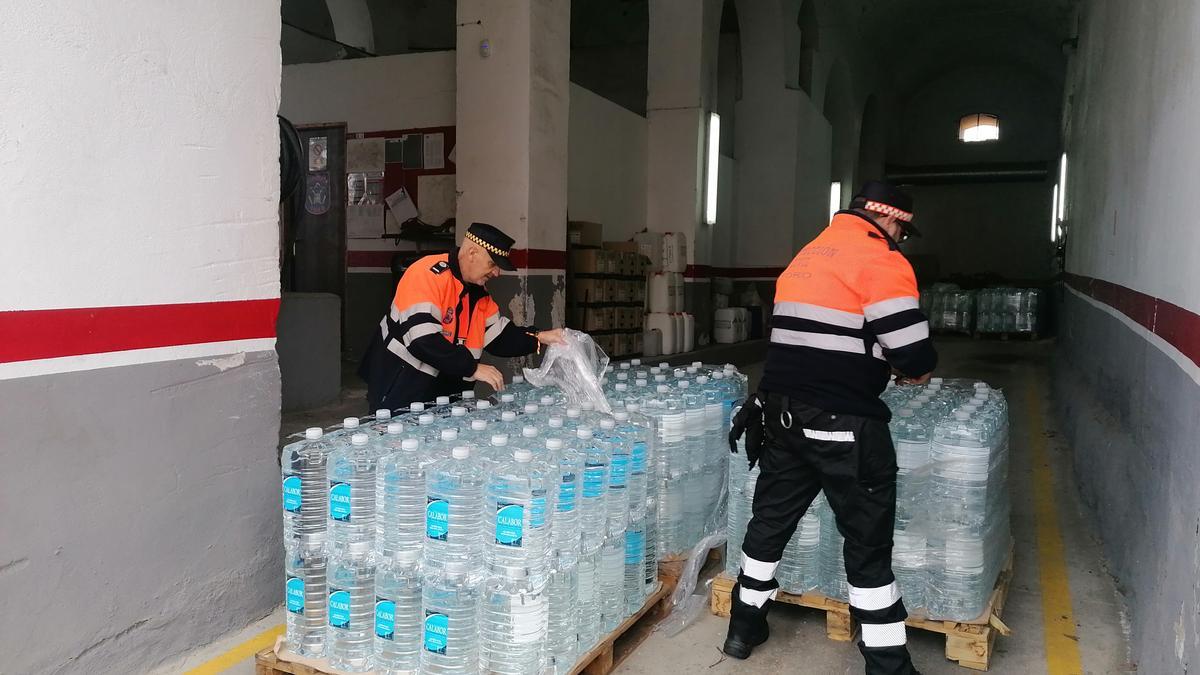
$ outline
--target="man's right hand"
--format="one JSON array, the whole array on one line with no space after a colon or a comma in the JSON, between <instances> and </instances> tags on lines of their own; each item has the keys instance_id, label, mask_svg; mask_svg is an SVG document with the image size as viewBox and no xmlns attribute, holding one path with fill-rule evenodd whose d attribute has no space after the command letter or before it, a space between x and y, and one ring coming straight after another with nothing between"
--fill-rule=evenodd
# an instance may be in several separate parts
<instances>
[{"instance_id":1,"label":"man's right hand","mask_svg":"<svg viewBox=\"0 0 1200 675\"><path fill-rule=\"evenodd\" d=\"M906 377L901 375L896 377L896 384L901 385L923 385L929 383L933 372L930 372L918 377Z\"/></svg>"},{"instance_id":2,"label":"man's right hand","mask_svg":"<svg viewBox=\"0 0 1200 675\"><path fill-rule=\"evenodd\" d=\"M504 379L499 370L492 366L483 364L478 364L473 376L474 381L482 382L490 386L497 392L503 390L504 386Z\"/></svg>"}]
</instances>

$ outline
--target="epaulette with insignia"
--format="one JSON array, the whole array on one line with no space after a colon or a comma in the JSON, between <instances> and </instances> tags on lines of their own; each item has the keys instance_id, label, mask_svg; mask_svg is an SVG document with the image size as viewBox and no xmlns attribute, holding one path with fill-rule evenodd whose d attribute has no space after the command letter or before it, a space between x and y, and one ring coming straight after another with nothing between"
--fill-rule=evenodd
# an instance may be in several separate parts
<instances>
[{"instance_id":1,"label":"epaulette with insignia","mask_svg":"<svg viewBox=\"0 0 1200 675\"><path fill-rule=\"evenodd\" d=\"M444 272L449 269L449 265L447 261L440 261L432 265L430 269L435 274L440 274Z\"/></svg>"}]
</instances>

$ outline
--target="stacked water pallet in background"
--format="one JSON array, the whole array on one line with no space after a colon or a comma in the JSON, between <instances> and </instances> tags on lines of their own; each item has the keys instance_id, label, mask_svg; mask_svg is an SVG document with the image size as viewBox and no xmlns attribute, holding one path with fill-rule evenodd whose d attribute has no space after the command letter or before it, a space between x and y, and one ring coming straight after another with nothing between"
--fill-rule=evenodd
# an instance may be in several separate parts
<instances>
[{"instance_id":1,"label":"stacked water pallet in background","mask_svg":"<svg viewBox=\"0 0 1200 675\"><path fill-rule=\"evenodd\" d=\"M621 359L643 353L643 309L646 299L646 261L636 250L622 244L602 241L602 226L597 223L571 221L568 230L567 290L568 294L567 326L589 333L605 352Z\"/></svg>"},{"instance_id":2,"label":"stacked water pallet in background","mask_svg":"<svg viewBox=\"0 0 1200 675\"><path fill-rule=\"evenodd\" d=\"M975 310L975 291L963 290L952 284L936 284L920 293L920 308L927 317L932 330L939 332L971 333L974 328Z\"/></svg>"},{"instance_id":3,"label":"stacked water pallet in background","mask_svg":"<svg viewBox=\"0 0 1200 675\"><path fill-rule=\"evenodd\" d=\"M975 331L981 334L1026 334L1036 338L1042 332L1039 319L1042 306L1042 293L1041 289L1025 288L990 288L978 291Z\"/></svg>"},{"instance_id":4,"label":"stacked water pallet in background","mask_svg":"<svg viewBox=\"0 0 1200 675\"><path fill-rule=\"evenodd\" d=\"M282 451L286 565L287 650L309 659L327 659L328 667L349 671L567 673L607 643L607 659L613 660L613 633L667 597L657 583L657 559L682 552L724 524L725 434L734 402L745 396L746 379L730 367L644 368L635 362L622 364L610 373L604 389L614 414L568 406L559 390L533 388L519 379L496 401L476 401L469 391L453 404L448 398L400 412L382 411L365 424L353 418L327 434L317 427ZM260 654L272 670L281 670L278 657Z\"/></svg>"},{"instance_id":5,"label":"stacked water pallet in background","mask_svg":"<svg viewBox=\"0 0 1200 675\"><path fill-rule=\"evenodd\" d=\"M986 668L993 632L1007 589L1006 565L1011 564L1010 505L1008 487L1008 407L1003 393L981 382L936 379L927 386L891 386L882 397L894 413L891 428L897 455L897 506L892 566L914 626L948 634L947 655L973 667ZM832 510L819 494L786 547L777 575L782 601L830 610L831 636L849 640L850 622L846 609L847 589L842 553L843 541L835 526ZM743 455L730 456L729 546L725 575L713 584L714 610L727 611L729 594L740 563L740 547L748 523L758 469L748 471ZM973 653L960 653L964 638L972 645Z\"/></svg>"}]
</instances>

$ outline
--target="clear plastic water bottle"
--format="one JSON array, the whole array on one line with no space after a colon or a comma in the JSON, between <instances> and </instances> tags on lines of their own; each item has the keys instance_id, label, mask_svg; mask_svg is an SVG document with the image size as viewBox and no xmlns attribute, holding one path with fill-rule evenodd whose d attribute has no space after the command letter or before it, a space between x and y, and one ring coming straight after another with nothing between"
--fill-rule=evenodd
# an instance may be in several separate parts
<instances>
[{"instance_id":1,"label":"clear plastic water bottle","mask_svg":"<svg viewBox=\"0 0 1200 675\"><path fill-rule=\"evenodd\" d=\"M545 581L535 583L521 571L508 569L504 573L489 577L484 586L479 622L480 626L480 667L483 672L519 675L540 675L543 671L543 660L548 618L548 604L545 592Z\"/></svg>"},{"instance_id":2,"label":"clear plastic water bottle","mask_svg":"<svg viewBox=\"0 0 1200 675\"><path fill-rule=\"evenodd\" d=\"M647 590L645 582L646 528L646 519L644 509L641 514L630 519L626 529L624 539L624 572L623 576L624 616L630 616L640 608L645 599Z\"/></svg>"},{"instance_id":3,"label":"clear plastic water bottle","mask_svg":"<svg viewBox=\"0 0 1200 675\"><path fill-rule=\"evenodd\" d=\"M465 560L452 560L426 574L422 590L423 628L422 632L421 673L432 675L452 674L467 675L479 672L479 632L478 621L480 594L479 581L469 572L473 563Z\"/></svg>"},{"instance_id":4,"label":"clear plastic water bottle","mask_svg":"<svg viewBox=\"0 0 1200 675\"><path fill-rule=\"evenodd\" d=\"M422 580L419 548L397 551L391 559L382 561L377 570L375 598L375 670L380 673L414 673L418 670L421 651L423 619L422 606Z\"/></svg>"},{"instance_id":5,"label":"clear plastic water bottle","mask_svg":"<svg viewBox=\"0 0 1200 675\"><path fill-rule=\"evenodd\" d=\"M581 550L581 532L580 523L582 480L584 467L584 456L574 445L566 446L561 438L548 438L545 443L548 459L557 463L558 469L558 483L554 511L551 526L551 545L557 560L569 566L575 566Z\"/></svg>"},{"instance_id":6,"label":"clear plastic water bottle","mask_svg":"<svg viewBox=\"0 0 1200 675\"><path fill-rule=\"evenodd\" d=\"M711 497L704 491L703 462L707 446L705 415L705 404L702 394L685 379L679 381L677 385L684 409L684 476L683 485L685 514L684 518L682 550L689 549L701 538L708 514Z\"/></svg>"},{"instance_id":7,"label":"clear plastic water bottle","mask_svg":"<svg viewBox=\"0 0 1200 675\"><path fill-rule=\"evenodd\" d=\"M572 406L568 406L565 410L564 427L568 432L573 433L583 424L582 417L582 412L580 408Z\"/></svg>"},{"instance_id":8,"label":"clear plastic water bottle","mask_svg":"<svg viewBox=\"0 0 1200 675\"><path fill-rule=\"evenodd\" d=\"M430 446L436 443L439 439L440 428L436 424L437 418L431 413L421 413L417 419L417 428L415 433L421 438L423 442Z\"/></svg>"},{"instance_id":9,"label":"clear plastic water bottle","mask_svg":"<svg viewBox=\"0 0 1200 675\"><path fill-rule=\"evenodd\" d=\"M578 571L575 558L564 560L555 555L551 563L553 570L546 588L548 611L546 650L548 671L554 675L565 675L572 670L579 653L578 625L579 617L578 592Z\"/></svg>"},{"instance_id":10,"label":"clear plastic water bottle","mask_svg":"<svg viewBox=\"0 0 1200 675\"><path fill-rule=\"evenodd\" d=\"M374 660L375 584L376 560L371 541L352 540L344 547L335 547L330 560L328 580L328 656L330 665L337 669L355 672L371 671Z\"/></svg>"},{"instance_id":11,"label":"clear plastic water bottle","mask_svg":"<svg viewBox=\"0 0 1200 675\"><path fill-rule=\"evenodd\" d=\"M291 650L303 656L322 658L325 654L327 631L327 573L328 557L324 540L312 539L303 544L301 539L285 539L285 575L286 641Z\"/></svg>"},{"instance_id":12,"label":"clear plastic water bottle","mask_svg":"<svg viewBox=\"0 0 1200 675\"><path fill-rule=\"evenodd\" d=\"M507 410L501 413L501 421L494 428L493 433L504 434L512 438L516 438L520 436L521 430L523 425L517 421L517 412L512 410Z\"/></svg>"},{"instance_id":13,"label":"clear plastic water bottle","mask_svg":"<svg viewBox=\"0 0 1200 675\"><path fill-rule=\"evenodd\" d=\"M367 428L373 433L381 435L386 433L387 425L392 422L392 415L390 409L382 408L375 411L375 419Z\"/></svg>"},{"instance_id":14,"label":"clear plastic water bottle","mask_svg":"<svg viewBox=\"0 0 1200 675\"><path fill-rule=\"evenodd\" d=\"M624 619L626 606L624 572L625 574L625 532L622 528L621 532L611 533L605 538L600 551L600 604L602 620L601 627L604 632L612 631Z\"/></svg>"},{"instance_id":15,"label":"clear plastic water bottle","mask_svg":"<svg viewBox=\"0 0 1200 675\"><path fill-rule=\"evenodd\" d=\"M540 407L538 403L530 401L525 403L523 406L522 415L528 418L535 418L539 415ZM523 420L522 424L529 424L530 422L526 420Z\"/></svg>"},{"instance_id":16,"label":"clear plastic water bottle","mask_svg":"<svg viewBox=\"0 0 1200 675\"><path fill-rule=\"evenodd\" d=\"M576 431L577 446L584 456L584 466L580 504L580 525L582 533L582 553L586 555L598 552L605 538L607 519L606 511L609 473L608 458L601 445L596 441L591 427L581 426Z\"/></svg>"},{"instance_id":17,"label":"clear plastic water bottle","mask_svg":"<svg viewBox=\"0 0 1200 675\"><path fill-rule=\"evenodd\" d=\"M600 567L601 550L598 549L590 553L585 552L580 556L577 566L578 586L577 590L579 611L578 628L579 652L586 653L598 642L602 634Z\"/></svg>"},{"instance_id":18,"label":"clear plastic water bottle","mask_svg":"<svg viewBox=\"0 0 1200 675\"><path fill-rule=\"evenodd\" d=\"M426 508L425 493L426 475L419 451L419 439L409 437L402 440L398 451L385 455L379 462L376 481L376 488L378 504L377 547L382 560L388 560L401 553L419 555L424 541ZM393 423L389 431L401 425Z\"/></svg>"},{"instance_id":19,"label":"clear plastic water bottle","mask_svg":"<svg viewBox=\"0 0 1200 675\"><path fill-rule=\"evenodd\" d=\"M350 445L337 448L329 455L327 470L329 490L329 532L334 554L351 544L360 543L373 547L376 533L376 465L378 456L367 435L360 433L352 436Z\"/></svg>"},{"instance_id":20,"label":"clear plastic water bottle","mask_svg":"<svg viewBox=\"0 0 1200 675\"><path fill-rule=\"evenodd\" d=\"M465 433L460 433L459 438L460 443L468 446L480 455L485 454L486 448L490 445L491 433L489 429L489 423L487 419L476 417L471 419L468 429Z\"/></svg>"},{"instance_id":21,"label":"clear plastic water bottle","mask_svg":"<svg viewBox=\"0 0 1200 675\"><path fill-rule=\"evenodd\" d=\"M458 446L453 449L450 457L437 462L426 470L426 509L424 555L424 565L431 570L441 568L451 563L462 563L466 569L477 569L482 554L484 471L466 446Z\"/></svg>"},{"instance_id":22,"label":"clear plastic water bottle","mask_svg":"<svg viewBox=\"0 0 1200 675\"><path fill-rule=\"evenodd\" d=\"M599 437L603 440L601 447L609 459L609 471L608 492L606 508L608 526L608 533L613 534L624 532L630 513L629 480L631 459L631 442L616 431L616 421L612 418L603 418L600 423Z\"/></svg>"},{"instance_id":23,"label":"clear plastic water bottle","mask_svg":"<svg viewBox=\"0 0 1200 675\"><path fill-rule=\"evenodd\" d=\"M487 537L483 557L489 572L511 579L526 579L533 587L544 583L547 572L547 549L550 537L550 514L551 503L549 467L541 462L534 462L532 453L528 449L519 448L512 453L511 458L498 464L488 475L486 493Z\"/></svg>"},{"instance_id":24,"label":"clear plastic water bottle","mask_svg":"<svg viewBox=\"0 0 1200 675\"><path fill-rule=\"evenodd\" d=\"M319 427L306 428L304 440L284 446L281 454L284 531L285 541L305 538L314 544L318 539L322 541L327 530L328 499L327 460L332 448L323 438L323 430Z\"/></svg>"}]
</instances>

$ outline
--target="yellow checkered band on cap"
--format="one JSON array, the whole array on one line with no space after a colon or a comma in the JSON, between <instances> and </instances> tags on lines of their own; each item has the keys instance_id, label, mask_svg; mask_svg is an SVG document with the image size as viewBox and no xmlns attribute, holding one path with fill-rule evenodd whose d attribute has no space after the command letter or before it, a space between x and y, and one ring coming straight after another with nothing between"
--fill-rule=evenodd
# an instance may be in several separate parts
<instances>
[{"instance_id":1,"label":"yellow checkered band on cap","mask_svg":"<svg viewBox=\"0 0 1200 675\"><path fill-rule=\"evenodd\" d=\"M465 238L482 247L486 250L491 253L505 258L509 257L509 252L501 249L491 244L486 242L472 233L469 232L465 234Z\"/></svg>"},{"instance_id":2,"label":"yellow checkered band on cap","mask_svg":"<svg viewBox=\"0 0 1200 675\"><path fill-rule=\"evenodd\" d=\"M866 201L864 208L867 210L874 211L886 215L893 216L904 222L909 222L913 219L913 214L884 203L873 201Z\"/></svg>"}]
</instances>

